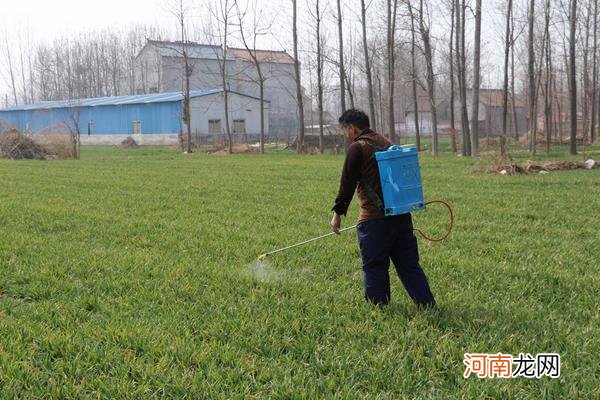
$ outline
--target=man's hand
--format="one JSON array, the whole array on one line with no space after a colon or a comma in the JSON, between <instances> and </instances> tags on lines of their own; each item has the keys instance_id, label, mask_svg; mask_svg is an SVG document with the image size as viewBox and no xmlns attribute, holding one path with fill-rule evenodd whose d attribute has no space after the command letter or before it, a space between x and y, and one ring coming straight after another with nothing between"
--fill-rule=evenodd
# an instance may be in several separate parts
<instances>
[{"instance_id":1,"label":"man's hand","mask_svg":"<svg viewBox=\"0 0 600 400\"><path fill-rule=\"evenodd\" d=\"M330 224L333 232L339 235L340 234L341 220L341 216L334 212L333 215L332 219Z\"/></svg>"}]
</instances>

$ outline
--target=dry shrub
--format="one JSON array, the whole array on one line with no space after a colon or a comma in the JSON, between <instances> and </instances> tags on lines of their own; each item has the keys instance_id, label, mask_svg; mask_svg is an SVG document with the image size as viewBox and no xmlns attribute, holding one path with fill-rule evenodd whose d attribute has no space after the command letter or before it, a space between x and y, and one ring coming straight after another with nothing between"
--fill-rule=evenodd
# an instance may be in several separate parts
<instances>
[{"instance_id":1,"label":"dry shrub","mask_svg":"<svg viewBox=\"0 0 600 400\"><path fill-rule=\"evenodd\" d=\"M11 122L3 119L0 119L0 134L7 132L11 130L16 129L15 125Z\"/></svg>"},{"instance_id":2,"label":"dry shrub","mask_svg":"<svg viewBox=\"0 0 600 400\"><path fill-rule=\"evenodd\" d=\"M123 140L119 146L120 148L125 149L130 149L139 148L139 146L137 142L131 137L127 137L127 138Z\"/></svg>"},{"instance_id":3,"label":"dry shrub","mask_svg":"<svg viewBox=\"0 0 600 400\"><path fill-rule=\"evenodd\" d=\"M43 146L47 151L58 159L68 159L75 158L76 155L72 137L70 134L58 133L54 134L45 134L41 135L37 134L33 137L35 142Z\"/></svg>"},{"instance_id":4,"label":"dry shrub","mask_svg":"<svg viewBox=\"0 0 600 400\"><path fill-rule=\"evenodd\" d=\"M487 152L482 152L471 169L473 172L482 173L495 172L499 172L505 167L509 166L513 164L512 158L508 155L503 156L498 152L492 151ZM515 173L519 170L515 168Z\"/></svg>"},{"instance_id":5,"label":"dry shrub","mask_svg":"<svg viewBox=\"0 0 600 400\"><path fill-rule=\"evenodd\" d=\"M46 160L56 158L42 146L38 144L29 136L23 134L16 130L10 130L0 136L0 157L16 160L27 159Z\"/></svg>"},{"instance_id":6,"label":"dry shrub","mask_svg":"<svg viewBox=\"0 0 600 400\"><path fill-rule=\"evenodd\" d=\"M259 149L246 144L234 144L232 148L232 154L257 153L258 151L259 153ZM229 152L229 147L227 146L220 146L216 148L216 150L212 153L215 154L228 154Z\"/></svg>"},{"instance_id":7,"label":"dry shrub","mask_svg":"<svg viewBox=\"0 0 600 400\"><path fill-rule=\"evenodd\" d=\"M570 137L565 135L562 139L560 138L556 138L553 134L549 143L556 145L565 145L570 143ZM519 137L518 143L523 146L529 146L531 139L531 135L529 130ZM577 144L581 145L585 144L589 144L590 140L589 136L585 138L581 131L577 132L576 140ZM543 132L539 132L536 136L536 144L546 144L547 140L545 135Z\"/></svg>"},{"instance_id":8,"label":"dry shrub","mask_svg":"<svg viewBox=\"0 0 600 400\"><path fill-rule=\"evenodd\" d=\"M75 158L75 150L71 135L65 134L52 134L38 135L24 134L15 129L0 135L0 157L12 159L29 159L46 160Z\"/></svg>"}]
</instances>

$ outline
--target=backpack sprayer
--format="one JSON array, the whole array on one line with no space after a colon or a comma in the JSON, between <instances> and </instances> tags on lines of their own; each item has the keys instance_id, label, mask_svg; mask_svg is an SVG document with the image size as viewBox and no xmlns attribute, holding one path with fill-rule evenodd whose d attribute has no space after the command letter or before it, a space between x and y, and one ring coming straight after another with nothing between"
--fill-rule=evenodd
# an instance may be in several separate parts
<instances>
[{"instance_id":1,"label":"backpack sprayer","mask_svg":"<svg viewBox=\"0 0 600 400\"><path fill-rule=\"evenodd\" d=\"M385 216L391 216L425 210L427 205L438 203L443 205L449 210L450 224L448 231L440 238L431 238L418 229L413 229L428 241L438 242L444 240L450 235L454 222L454 215L451 207L446 201L436 200L425 202L423 197L422 184L417 149L413 146L404 146L394 145L373 153L378 164L380 180L383 196L383 201L375 191L363 182L369 196L384 212ZM264 260L267 256L309 243L336 234L333 232L298 243L260 255L257 260ZM356 228L356 225L339 230L340 233ZM366 142L377 150L377 146L368 141Z\"/></svg>"}]
</instances>

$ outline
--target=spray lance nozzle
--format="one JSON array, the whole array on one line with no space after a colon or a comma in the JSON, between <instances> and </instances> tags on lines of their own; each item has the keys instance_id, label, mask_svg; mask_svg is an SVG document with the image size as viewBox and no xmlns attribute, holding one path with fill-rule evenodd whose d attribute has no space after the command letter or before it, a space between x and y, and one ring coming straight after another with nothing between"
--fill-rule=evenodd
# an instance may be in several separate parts
<instances>
[{"instance_id":1,"label":"spray lance nozzle","mask_svg":"<svg viewBox=\"0 0 600 400\"><path fill-rule=\"evenodd\" d=\"M266 253L262 254L258 257L258 261L262 261L268 256L272 254L280 252L296 247L307 244L311 242L325 238L336 234L334 232L330 232L330 233L320 236L298 243L279 249ZM356 225L349 227L339 230L340 233L356 228Z\"/></svg>"}]
</instances>

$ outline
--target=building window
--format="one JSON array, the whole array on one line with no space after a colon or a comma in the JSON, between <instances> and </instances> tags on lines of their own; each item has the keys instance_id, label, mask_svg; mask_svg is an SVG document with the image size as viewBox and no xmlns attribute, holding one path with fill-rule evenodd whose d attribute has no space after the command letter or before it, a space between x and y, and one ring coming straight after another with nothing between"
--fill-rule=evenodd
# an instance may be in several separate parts
<instances>
[{"instance_id":1,"label":"building window","mask_svg":"<svg viewBox=\"0 0 600 400\"><path fill-rule=\"evenodd\" d=\"M237 119L233 120L233 133L244 134L246 133L245 119Z\"/></svg>"},{"instance_id":2,"label":"building window","mask_svg":"<svg viewBox=\"0 0 600 400\"><path fill-rule=\"evenodd\" d=\"M221 120L219 119L212 119L208 121L208 133L211 134L220 134L221 132Z\"/></svg>"},{"instance_id":3,"label":"building window","mask_svg":"<svg viewBox=\"0 0 600 400\"><path fill-rule=\"evenodd\" d=\"M149 93L158 93L159 91L158 92L158 87L150 87L149 89Z\"/></svg>"}]
</instances>

